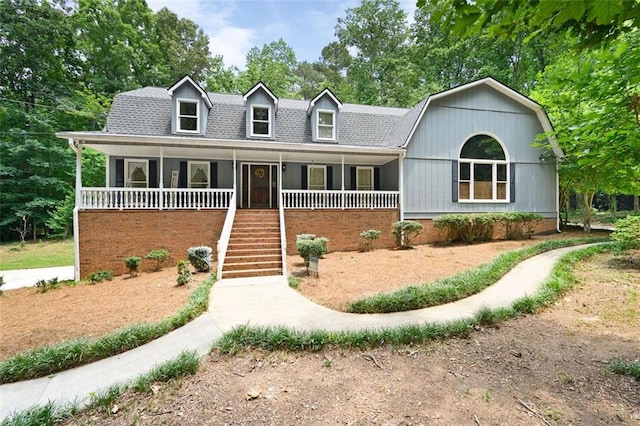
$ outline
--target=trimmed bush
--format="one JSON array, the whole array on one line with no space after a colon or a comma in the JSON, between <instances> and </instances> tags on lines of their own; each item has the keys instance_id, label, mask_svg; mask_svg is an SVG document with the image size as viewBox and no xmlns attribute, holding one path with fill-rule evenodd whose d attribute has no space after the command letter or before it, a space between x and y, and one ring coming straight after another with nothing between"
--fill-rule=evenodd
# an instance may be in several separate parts
<instances>
[{"instance_id":1,"label":"trimmed bush","mask_svg":"<svg viewBox=\"0 0 640 426\"><path fill-rule=\"evenodd\" d=\"M211 247L205 246L199 246L197 247L191 247L187 249L188 260L195 269L200 272L207 272L211 270L212 261L211 260L212 251Z\"/></svg>"},{"instance_id":2,"label":"trimmed bush","mask_svg":"<svg viewBox=\"0 0 640 426\"><path fill-rule=\"evenodd\" d=\"M394 229L393 233L396 239L396 245L402 249L408 249L412 247L412 243L415 238L421 233L423 229L423 225L417 222L413 221L398 221L393 224Z\"/></svg>"},{"instance_id":3,"label":"trimmed bush","mask_svg":"<svg viewBox=\"0 0 640 426\"><path fill-rule=\"evenodd\" d=\"M298 253L303 259L308 272L310 257L320 257L328 252L327 244L329 240L324 237L317 237L312 234L301 234L297 236L296 246Z\"/></svg>"},{"instance_id":4,"label":"trimmed bush","mask_svg":"<svg viewBox=\"0 0 640 426\"><path fill-rule=\"evenodd\" d=\"M158 250L154 250L148 253L145 257L145 259L152 260L156 261L156 264L154 268L155 271L159 271L163 262L165 262L168 257L168 251L164 249L160 249Z\"/></svg>"},{"instance_id":5,"label":"trimmed bush","mask_svg":"<svg viewBox=\"0 0 640 426\"><path fill-rule=\"evenodd\" d=\"M87 276L87 281L91 284L95 284L101 282L105 280L111 281L113 278L113 274L111 271L105 270L101 270L96 272L92 273Z\"/></svg>"},{"instance_id":6,"label":"trimmed bush","mask_svg":"<svg viewBox=\"0 0 640 426\"><path fill-rule=\"evenodd\" d=\"M531 238L535 229L535 225L542 220L542 216L536 213L518 212L505 212L500 213L458 214L450 214L439 216L433 220L434 228L444 231L444 240L447 242L462 241L470 243L489 241L493 239L496 225L501 224L505 230L505 238L509 240Z\"/></svg>"},{"instance_id":7,"label":"trimmed bush","mask_svg":"<svg viewBox=\"0 0 640 426\"><path fill-rule=\"evenodd\" d=\"M141 262L141 257L136 256L132 256L124 259L124 262L129 271L130 276L135 276L137 273L139 266Z\"/></svg>"},{"instance_id":8,"label":"trimmed bush","mask_svg":"<svg viewBox=\"0 0 640 426\"><path fill-rule=\"evenodd\" d=\"M363 243L366 251L370 251L372 249L373 245L373 240L380 238L381 234L381 232L377 230L373 229L369 229L360 233L360 236L364 239Z\"/></svg>"},{"instance_id":9,"label":"trimmed bush","mask_svg":"<svg viewBox=\"0 0 640 426\"><path fill-rule=\"evenodd\" d=\"M191 273L189 270L188 266L188 262L184 260L183 260L177 263L177 270L178 276L176 280L178 286L186 285L190 279Z\"/></svg>"}]
</instances>

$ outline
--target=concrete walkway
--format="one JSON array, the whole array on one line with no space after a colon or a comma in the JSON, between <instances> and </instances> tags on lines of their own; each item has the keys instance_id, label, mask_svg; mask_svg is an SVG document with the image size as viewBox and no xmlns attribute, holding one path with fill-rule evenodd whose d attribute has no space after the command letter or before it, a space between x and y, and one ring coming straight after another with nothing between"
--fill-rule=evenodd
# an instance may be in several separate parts
<instances>
[{"instance_id":1,"label":"concrete walkway","mask_svg":"<svg viewBox=\"0 0 640 426\"><path fill-rule=\"evenodd\" d=\"M59 281L74 279L74 266L63 266L61 267L56 267L14 270L4 271L0 271L0 276L2 276L5 283L1 289L4 290L11 290L19 288L34 286L39 280L49 280L57 277Z\"/></svg>"},{"instance_id":2,"label":"concrete walkway","mask_svg":"<svg viewBox=\"0 0 640 426\"><path fill-rule=\"evenodd\" d=\"M434 322L444 322L471 317L482 308L510 307L513 302L525 296L534 294L549 274L556 262L566 253L585 247L579 246L554 250L531 258L518 265L495 284L474 296L450 304L413 311L384 314L352 314L334 311L315 304L288 287L285 276L220 280L211 290L209 311L185 326L150 343L123 354L47 377L0 386L0 421L14 412L22 411L35 405L43 405L52 400L60 405L73 402L82 404L88 400L90 393L98 393L116 384L123 384L152 369L154 365L173 359L185 350L194 350L200 355L207 354L213 343L224 333L239 325L269 326L282 325L302 330L323 329L332 331L389 328L401 326Z\"/></svg>"}]
</instances>

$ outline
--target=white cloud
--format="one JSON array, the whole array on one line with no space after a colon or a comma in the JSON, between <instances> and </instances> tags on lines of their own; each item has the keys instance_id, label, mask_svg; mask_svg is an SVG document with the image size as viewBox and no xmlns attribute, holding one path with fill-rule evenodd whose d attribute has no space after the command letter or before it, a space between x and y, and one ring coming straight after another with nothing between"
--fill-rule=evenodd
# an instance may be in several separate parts
<instances>
[{"instance_id":1,"label":"white cloud","mask_svg":"<svg viewBox=\"0 0 640 426\"><path fill-rule=\"evenodd\" d=\"M254 36L255 32L252 30L228 26L218 30L215 36L210 35L210 49L214 55L222 55L225 66L235 66L241 69L245 69L246 53L255 45L254 40Z\"/></svg>"}]
</instances>

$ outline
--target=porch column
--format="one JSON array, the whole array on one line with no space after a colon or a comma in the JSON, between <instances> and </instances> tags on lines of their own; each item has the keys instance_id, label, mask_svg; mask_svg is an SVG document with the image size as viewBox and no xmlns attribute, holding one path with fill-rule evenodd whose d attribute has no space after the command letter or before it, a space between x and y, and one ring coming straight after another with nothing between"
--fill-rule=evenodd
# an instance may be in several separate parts
<instances>
[{"instance_id":1,"label":"porch column","mask_svg":"<svg viewBox=\"0 0 640 426\"><path fill-rule=\"evenodd\" d=\"M400 220L404 220L404 211L403 196L404 192L403 171L403 166L404 152L399 154L399 168L398 166L399 174L398 178L399 186L398 190L399 192L398 200L399 206L399 212Z\"/></svg>"},{"instance_id":2,"label":"porch column","mask_svg":"<svg viewBox=\"0 0 640 426\"><path fill-rule=\"evenodd\" d=\"M78 212L80 208L82 199L81 195L82 187L82 177L81 173L82 157L82 144L76 144L72 138L68 138L68 143L70 147L76 154L76 168L75 191L75 206L73 210L73 221L74 243L74 281L80 281L80 258L79 235L79 221Z\"/></svg>"},{"instance_id":3,"label":"porch column","mask_svg":"<svg viewBox=\"0 0 640 426\"><path fill-rule=\"evenodd\" d=\"M164 164L163 157L164 154L163 147L160 147L160 151L159 156L160 156L159 175L159 182L158 186L159 190L159 209L162 210L164 209L165 199L165 194L163 190L164 187L163 182L163 162Z\"/></svg>"},{"instance_id":4,"label":"porch column","mask_svg":"<svg viewBox=\"0 0 640 426\"><path fill-rule=\"evenodd\" d=\"M110 157L107 153L107 155L105 155L105 162L106 166L105 177L105 188L107 188L109 187L110 175L110 166L109 168L110 161Z\"/></svg>"},{"instance_id":5,"label":"porch column","mask_svg":"<svg viewBox=\"0 0 640 426\"><path fill-rule=\"evenodd\" d=\"M280 151L279 156L279 161L278 170L277 174L279 178L278 181L278 205L279 209L281 207L283 203L282 188L283 172L282 161L282 154Z\"/></svg>"},{"instance_id":6,"label":"porch column","mask_svg":"<svg viewBox=\"0 0 640 426\"><path fill-rule=\"evenodd\" d=\"M344 155L341 155L341 207L344 211L345 207L344 193L345 189L345 176L344 171L345 173L344 162Z\"/></svg>"},{"instance_id":7,"label":"porch column","mask_svg":"<svg viewBox=\"0 0 640 426\"><path fill-rule=\"evenodd\" d=\"M76 207L80 207L82 199L81 197L82 185L82 174L81 170L82 164L82 144L76 143L73 139L69 139L69 144L71 148L75 151L76 155L76 160L75 193L76 191L75 203Z\"/></svg>"}]
</instances>

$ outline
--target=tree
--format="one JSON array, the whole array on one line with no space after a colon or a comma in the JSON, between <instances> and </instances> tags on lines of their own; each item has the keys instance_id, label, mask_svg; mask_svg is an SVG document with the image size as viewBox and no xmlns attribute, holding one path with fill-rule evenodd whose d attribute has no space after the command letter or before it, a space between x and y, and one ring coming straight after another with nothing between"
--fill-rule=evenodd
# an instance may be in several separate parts
<instances>
[{"instance_id":1,"label":"tree","mask_svg":"<svg viewBox=\"0 0 640 426\"><path fill-rule=\"evenodd\" d=\"M578 38L578 45L582 47L591 46L598 46L605 42L614 40L621 34L638 27L640 20L640 2L633 0L609 0L603 1L581 0L535 0L531 1L511 0L477 0L473 1L445 0L417 0L418 7L424 7L428 1L438 9L432 18L434 22L444 21L455 34L466 36L487 31L490 36L494 37L514 39L524 33L530 39L537 37L546 37L552 33L562 33L569 32Z\"/></svg>"},{"instance_id":2,"label":"tree","mask_svg":"<svg viewBox=\"0 0 640 426\"><path fill-rule=\"evenodd\" d=\"M346 16L338 19L335 29L335 33L341 45L353 53L347 72L347 80L355 89L352 99L344 100L373 105L390 105L395 106L404 105L406 101L406 83L403 79L404 74L402 70L408 61L406 15L396 0L363 0L359 7L346 9Z\"/></svg>"},{"instance_id":3,"label":"tree","mask_svg":"<svg viewBox=\"0 0 640 426\"><path fill-rule=\"evenodd\" d=\"M212 59L209 48L209 37L193 21L179 17L165 7L155 14L155 30L162 61L166 66L169 81L176 81L185 74L189 74L194 80L201 83L205 82L206 78L215 68L214 62L222 60L218 57Z\"/></svg>"},{"instance_id":4,"label":"tree","mask_svg":"<svg viewBox=\"0 0 640 426\"><path fill-rule=\"evenodd\" d=\"M585 226L589 227L591 204L595 192L599 189L612 193L640 194L640 86L640 75L637 71L640 60L640 50L631 46L640 46L640 31L634 31L622 35L608 46L580 51L567 50L545 69L538 87L530 95L545 107L554 125L554 134L566 155L560 166L560 174L563 184L583 194L585 206Z\"/></svg>"},{"instance_id":5,"label":"tree","mask_svg":"<svg viewBox=\"0 0 640 426\"><path fill-rule=\"evenodd\" d=\"M246 56L246 70L240 73L238 79L240 88L242 92L246 92L260 80L278 97L294 97L296 93L297 78L295 74L297 63L295 53L291 47L281 38L277 41L263 45L262 48L254 47L250 49Z\"/></svg>"}]
</instances>

